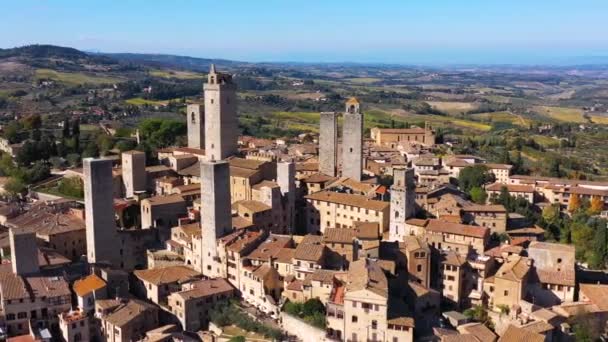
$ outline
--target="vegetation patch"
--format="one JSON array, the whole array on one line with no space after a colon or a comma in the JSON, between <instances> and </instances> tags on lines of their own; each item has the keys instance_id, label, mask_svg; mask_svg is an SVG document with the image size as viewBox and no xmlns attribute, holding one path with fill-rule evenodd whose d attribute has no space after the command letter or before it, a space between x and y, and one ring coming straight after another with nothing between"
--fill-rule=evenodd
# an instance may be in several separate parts
<instances>
[{"instance_id":1,"label":"vegetation patch","mask_svg":"<svg viewBox=\"0 0 608 342\"><path fill-rule=\"evenodd\" d=\"M90 84L94 85L109 84L117 83L122 80L119 78L104 76L92 75L84 73L80 73L60 72L50 69L37 69L35 72L35 78L37 81L44 80L52 80L69 85L75 85Z\"/></svg>"},{"instance_id":2,"label":"vegetation patch","mask_svg":"<svg viewBox=\"0 0 608 342\"><path fill-rule=\"evenodd\" d=\"M282 310L291 315L299 318L303 320L309 324L321 329L326 329L325 311L325 307L320 300L315 298L316 299L310 299L303 303L299 302L286 302Z\"/></svg>"},{"instance_id":3,"label":"vegetation patch","mask_svg":"<svg viewBox=\"0 0 608 342\"><path fill-rule=\"evenodd\" d=\"M165 70L153 70L148 73L152 76L166 78L189 79L201 79L205 77L205 75L201 73L191 72L187 71Z\"/></svg>"},{"instance_id":4,"label":"vegetation patch","mask_svg":"<svg viewBox=\"0 0 608 342\"><path fill-rule=\"evenodd\" d=\"M535 110L540 114L549 117L556 120L565 122L582 123L589 122L583 115L583 111L577 108L563 107L535 106Z\"/></svg>"},{"instance_id":5,"label":"vegetation patch","mask_svg":"<svg viewBox=\"0 0 608 342\"><path fill-rule=\"evenodd\" d=\"M426 103L430 104L429 105L443 112L451 114L455 114L464 113L474 109L478 108L478 104L470 102L462 102L440 101L431 101Z\"/></svg>"},{"instance_id":6,"label":"vegetation patch","mask_svg":"<svg viewBox=\"0 0 608 342\"><path fill-rule=\"evenodd\" d=\"M210 311L210 318L213 323L221 327L231 326L233 325L247 332L253 332L275 340L280 340L283 336L282 331L270 327L254 319L244 312L233 302L220 302L213 308Z\"/></svg>"}]
</instances>

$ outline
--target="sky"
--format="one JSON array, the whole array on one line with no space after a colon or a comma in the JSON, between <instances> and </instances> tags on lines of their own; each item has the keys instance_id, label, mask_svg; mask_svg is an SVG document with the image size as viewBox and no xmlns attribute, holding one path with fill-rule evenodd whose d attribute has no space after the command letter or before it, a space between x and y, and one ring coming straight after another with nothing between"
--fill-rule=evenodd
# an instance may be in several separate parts
<instances>
[{"instance_id":1,"label":"sky","mask_svg":"<svg viewBox=\"0 0 608 342\"><path fill-rule=\"evenodd\" d=\"M243 61L339 62L414 64L566 64L572 61L608 56L608 0L292 0L45 0L3 0L0 13L0 49L36 43L68 46L88 51L178 54L197 57L233 59Z\"/></svg>"}]
</instances>

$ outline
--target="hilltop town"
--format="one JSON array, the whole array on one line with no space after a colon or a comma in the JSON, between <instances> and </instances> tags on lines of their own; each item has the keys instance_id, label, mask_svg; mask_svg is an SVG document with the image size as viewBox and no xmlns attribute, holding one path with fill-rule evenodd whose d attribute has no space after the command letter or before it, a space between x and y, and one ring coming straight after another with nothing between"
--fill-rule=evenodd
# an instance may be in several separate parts
<instances>
[{"instance_id":1,"label":"hilltop town","mask_svg":"<svg viewBox=\"0 0 608 342\"><path fill-rule=\"evenodd\" d=\"M608 277L603 271L607 258L608 183L579 177L560 177L559 165L554 177L525 173L521 154L505 152L499 164L482 155L457 153L454 142L445 141L432 122L366 128L366 103L355 95L342 101L340 110L320 112L316 130L274 138L242 134L237 114L238 88L233 76L211 65L197 96L183 106L187 134L178 138L179 130L168 132L174 144L152 151L141 144L103 156L83 156L82 167L70 165L38 179L0 206L0 330L9 341L255 341L288 340L313 341L571 341L602 336L608 317ZM23 146L3 138L0 145L10 165L23 162ZM80 132L80 126L62 122L66 142ZM158 126L147 132L135 131L136 140L152 138L166 126ZM29 177L33 180L37 161L32 160ZM111 135L113 127L103 126Z\"/></svg>"}]
</instances>

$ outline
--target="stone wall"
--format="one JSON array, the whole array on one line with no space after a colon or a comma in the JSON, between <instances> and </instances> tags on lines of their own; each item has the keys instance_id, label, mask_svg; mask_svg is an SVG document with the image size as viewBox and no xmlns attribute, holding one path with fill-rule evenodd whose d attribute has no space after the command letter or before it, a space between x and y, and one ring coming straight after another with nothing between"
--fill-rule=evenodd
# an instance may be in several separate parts
<instances>
[{"instance_id":1,"label":"stone wall","mask_svg":"<svg viewBox=\"0 0 608 342\"><path fill-rule=\"evenodd\" d=\"M281 324L282 328L290 334L296 335L298 339L304 342L312 342L329 341L333 341L326 337L326 332L323 330L310 325L300 319L290 315L282 311L281 316Z\"/></svg>"}]
</instances>

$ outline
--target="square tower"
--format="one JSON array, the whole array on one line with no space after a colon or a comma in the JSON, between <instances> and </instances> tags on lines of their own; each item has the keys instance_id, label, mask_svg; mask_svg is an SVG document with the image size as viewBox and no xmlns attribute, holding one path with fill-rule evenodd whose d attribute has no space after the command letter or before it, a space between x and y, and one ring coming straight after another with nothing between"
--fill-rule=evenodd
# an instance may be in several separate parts
<instances>
[{"instance_id":1,"label":"square tower","mask_svg":"<svg viewBox=\"0 0 608 342\"><path fill-rule=\"evenodd\" d=\"M133 198L136 192L142 192L146 190L147 175L145 167L146 167L146 156L144 152L132 150L133 151L127 151L122 153L122 178L125 191L125 198Z\"/></svg>"},{"instance_id":2,"label":"square tower","mask_svg":"<svg viewBox=\"0 0 608 342\"><path fill-rule=\"evenodd\" d=\"M295 180L295 163L291 161L287 162L281 162L277 163L277 182L280 188L282 194L284 222L287 229L286 233L293 234L295 227L295 203L296 197L295 193L296 189Z\"/></svg>"},{"instance_id":3,"label":"square tower","mask_svg":"<svg viewBox=\"0 0 608 342\"><path fill-rule=\"evenodd\" d=\"M214 64L212 65L208 76L208 82L204 85L205 113L204 121L206 126L205 135L205 153L208 160L221 160L233 155L237 152L237 140L238 132L236 98L236 86L232 81L232 75L216 72Z\"/></svg>"},{"instance_id":4,"label":"square tower","mask_svg":"<svg viewBox=\"0 0 608 342\"><path fill-rule=\"evenodd\" d=\"M10 228L9 233L9 239L11 251L11 261L13 273L17 275L30 275L39 272L38 253L38 249L36 241L36 236L35 232L27 230Z\"/></svg>"},{"instance_id":5,"label":"square tower","mask_svg":"<svg viewBox=\"0 0 608 342\"><path fill-rule=\"evenodd\" d=\"M113 188L112 161L107 159L101 159L83 158L84 179L85 220L86 226L87 260L92 264L119 265L119 254L116 249L118 243L113 202Z\"/></svg>"},{"instance_id":6,"label":"square tower","mask_svg":"<svg viewBox=\"0 0 608 342\"><path fill-rule=\"evenodd\" d=\"M337 153L338 137L337 133L338 129L337 124L337 113L333 112L322 112L320 115L320 125L319 148L319 171L324 174L335 177L337 173Z\"/></svg>"},{"instance_id":7,"label":"square tower","mask_svg":"<svg viewBox=\"0 0 608 342\"><path fill-rule=\"evenodd\" d=\"M346 102L346 110L344 114L343 132L342 139L342 176L350 178L360 182L362 178L363 160L363 115L360 111L360 105L357 99L353 97Z\"/></svg>"},{"instance_id":8,"label":"square tower","mask_svg":"<svg viewBox=\"0 0 608 342\"><path fill-rule=\"evenodd\" d=\"M217 247L217 239L231 232L232 228L232 219L230 189L229 176L230 178L229 163L226 161L200 161L201 179L201 210L200 214L201 218L202 240L202 254L201 258L202 272L205 276L214 277L220 275L219 263Z\"/></svg>"},{"instance_id":9,"label":"square tower","mask_svg":"<svg viewBox=\"0 0 608 342\"><path fill-rule=\"evenodd\" d=\"M204 115L203 108L202 104L188 104L186 109L187 121L187 145L189 148L204 149L205 147L205 120Z\"/></svg>"},{"instance_id":10,"label":"square tower","mask_svg":"<svg viewBox=\"0 0 608 342\"><path fill-rule=\"evenodd\" d=\"M389 230L389 239L393 241L404 241L403 238L410 235L406 228L405 221L415 215L415 194L414 173L414 169L393 169L393 184L391 187Z\"/></svg>"}]
</instances>

